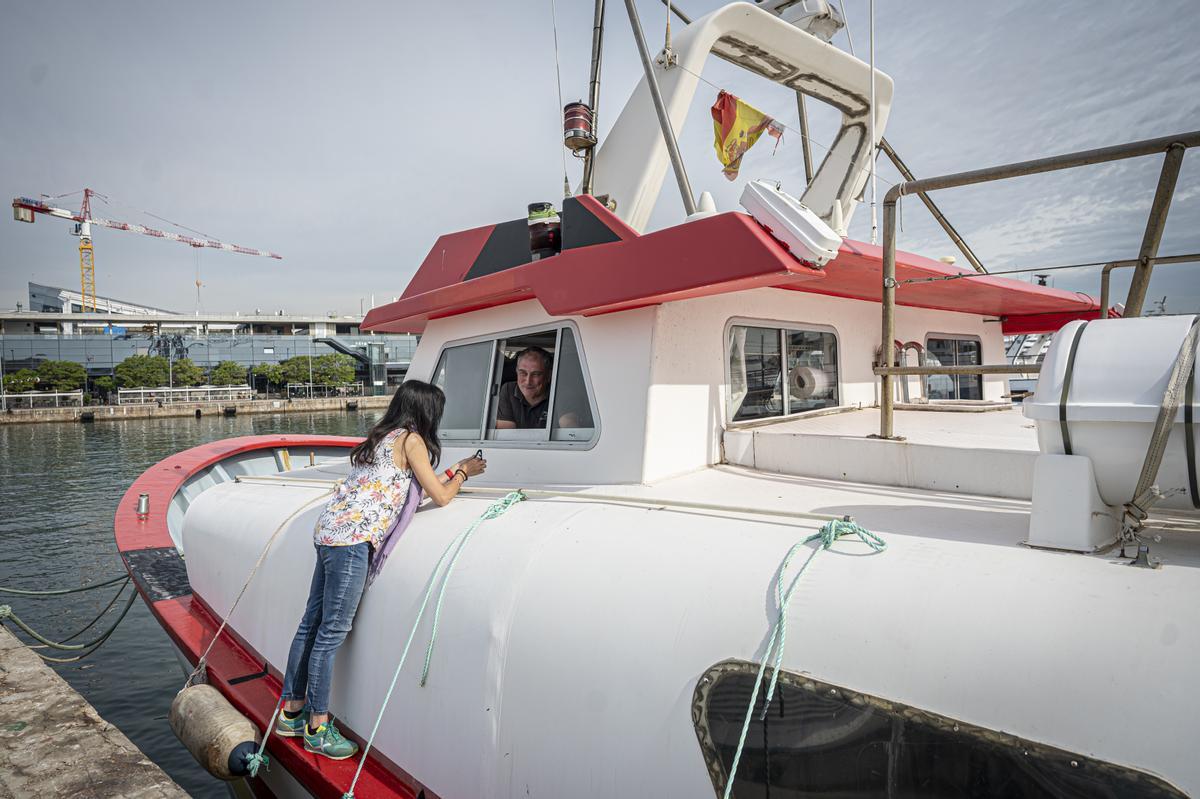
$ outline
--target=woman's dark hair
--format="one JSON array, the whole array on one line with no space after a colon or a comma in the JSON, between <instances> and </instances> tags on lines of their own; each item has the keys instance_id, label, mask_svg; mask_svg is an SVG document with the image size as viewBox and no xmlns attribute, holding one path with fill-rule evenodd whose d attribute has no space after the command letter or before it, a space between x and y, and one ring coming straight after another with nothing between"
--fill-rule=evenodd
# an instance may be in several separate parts
<instances>
[{"instance_id":1,"label":"woman's dark hair","mask_svg":"<svg viewBox=\"0 0 1200 799\"><path fill-rule=\"evenodd\" d=\"M353 449L350 456L351 463L356 466L364 466L374 463L375 452L379 444L387 434L399 428L408 429L421 437L428 448L431 465L436 466L440 460L441 448L438 429L444 408L445 396L440 388L418 380L407 380L397 390L384 415L369 431L365 440Z\"/></svg>"}]
</instances>

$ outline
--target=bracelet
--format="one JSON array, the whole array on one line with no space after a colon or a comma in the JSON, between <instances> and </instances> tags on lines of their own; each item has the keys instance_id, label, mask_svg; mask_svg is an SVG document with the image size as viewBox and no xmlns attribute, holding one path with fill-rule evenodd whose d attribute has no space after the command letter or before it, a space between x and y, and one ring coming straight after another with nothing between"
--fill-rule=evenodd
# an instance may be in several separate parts
<instances>
[{"instance_id":1,"label":"bracelet","mask_svg":"<svg viewBox=\"0 0 1200 799\"><path fill-rule=\"evenodd\" d=\"M446 477L451 480L454 479L455 474L454 470L448 469L445 470Z\"/></svg>"},{"instance_id":2,"label":"bracelet","mask_svg":"<svg viewBox=\"0 0 1200 799\"><path fill-rule=\"evenodd\" d=\"M461 473L463 477L464 484L468 479L466 472L460 468L455 470L455 475Z\"/></svg>"}]
</instances>

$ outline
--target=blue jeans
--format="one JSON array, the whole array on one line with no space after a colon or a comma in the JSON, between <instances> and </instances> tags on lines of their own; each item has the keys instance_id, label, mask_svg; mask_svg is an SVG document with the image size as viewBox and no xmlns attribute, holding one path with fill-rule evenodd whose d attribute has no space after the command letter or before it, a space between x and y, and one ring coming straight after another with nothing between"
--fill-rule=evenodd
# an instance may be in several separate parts
<instances>
[{"instance_id":1,"label":"blue jeans","mask_svg":"<svg viewBox=\"0 0 1200 799\"><path fill-rule=\"evenodd\" d=\"M316 545L317 559L306 607L290 649L282 690L282 700L305 698L311 714L327 714L331 684L333 663L337 650L348 635L364 589L369 559L369 543L364 542L350 546Z\"/></svg>"}]
</instances>

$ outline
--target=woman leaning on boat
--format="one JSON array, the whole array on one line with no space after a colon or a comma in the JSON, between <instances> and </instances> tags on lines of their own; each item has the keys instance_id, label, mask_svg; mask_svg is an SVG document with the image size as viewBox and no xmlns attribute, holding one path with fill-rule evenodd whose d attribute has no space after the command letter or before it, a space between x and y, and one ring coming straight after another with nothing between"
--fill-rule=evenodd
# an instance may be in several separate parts
<instances>
[{"instance_id":1,"label":"woman leaning on boat","mask_svg":"<svg viewBox=\"0 0 1200 799\"><path fill-rule=\"evenodd\" d=\"M415 507L423 490L438 507L448 504L468 478L483 473L487 463L479 456L459 462L442 474L435 471L441 452L438 430L446 398L439 388L414 379L401 384L383 417L351 453L351 470L322 511L313 533L317 555L308 600L289 652L282 693L283 705L273 730L278 736L303 737L305 750L337 760L354 756L359 746L343 737L330 719L328 705L335 654L348 634L371 570L378 571L385 539L398 517Z\"/></svg>"}]
</instances>

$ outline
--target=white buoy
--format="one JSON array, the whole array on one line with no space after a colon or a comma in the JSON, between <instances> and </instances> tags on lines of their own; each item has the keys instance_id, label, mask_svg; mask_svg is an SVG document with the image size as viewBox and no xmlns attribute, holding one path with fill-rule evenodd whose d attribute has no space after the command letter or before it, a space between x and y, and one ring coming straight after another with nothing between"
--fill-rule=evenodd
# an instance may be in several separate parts
<instances>
[{"instance_id":1,"label":"white buoy","mask_svg":"<svg viewBox=\"0 0 1200 799\"><path fill-rule=\"evenodd\" d=\"M236 710L216 688L206 684L198 684L184 688L173 700L169 714L169 723L176 735L201 766L214 776L223 780L236 780L248 775L248 760L257 750L261 740L257 728Z\"/></svg>"}]
</instances>

